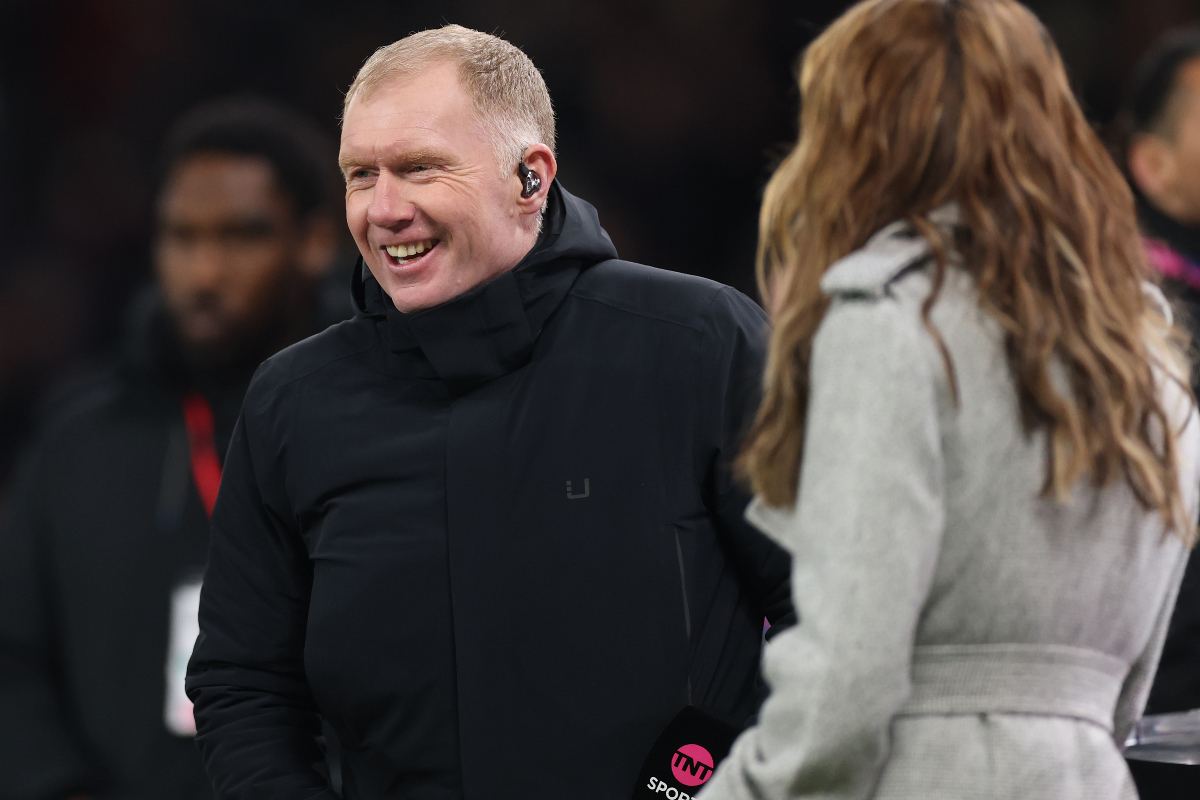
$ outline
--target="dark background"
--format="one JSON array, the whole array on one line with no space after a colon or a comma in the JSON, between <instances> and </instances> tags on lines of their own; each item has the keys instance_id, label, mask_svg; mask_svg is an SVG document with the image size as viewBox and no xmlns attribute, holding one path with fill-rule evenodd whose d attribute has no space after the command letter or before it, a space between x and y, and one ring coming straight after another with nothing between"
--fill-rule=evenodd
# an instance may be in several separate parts
<instances>
[{"instance_id":1,"label":"dark background","mask_svg":"<svg viewBox=\"0 0 1200 800\"><path fill-rule=\"evenodd\" d=\"M561 177L566 187L594 203L624 258L671 269L699 273L753 292L753 256L758 195L772 165L795 135L796 98L791 72L799 50L848 3L835 0L523 0L454 0L450 2L316 2L308 0L0 0L0 487L49 390L61 376L114 348L126 300L148 276L151 206L158 141L173 118L196 102L228 93L251 91L276 97L314 116L335 140L343 91L372 49L417 30L452 22L503 35L526 51L545 74L559 116ZM1132 66L1152 41L1170 26L1200 21L1200 0L1045 0L1031 4L1056 36L1088 114L1101 125L1111 119Z\"/></svg>"}]
</instances>

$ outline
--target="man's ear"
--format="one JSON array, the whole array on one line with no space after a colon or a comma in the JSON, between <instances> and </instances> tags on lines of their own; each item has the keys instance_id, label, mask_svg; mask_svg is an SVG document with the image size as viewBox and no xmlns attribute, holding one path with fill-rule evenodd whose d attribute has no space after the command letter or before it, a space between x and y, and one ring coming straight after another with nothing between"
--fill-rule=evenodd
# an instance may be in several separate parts
<instances>
[{"instance_id":1,"label":"man's ear","mask_svg":"<svg viewBox=\"0 0 1200 800\"><path fill-rule=\"evenodd\" d=\"M1176 179L1177 163L1169 143L1157 135L1149 133L1140 133L1135 135L1129 147L1127 156L1129 168L1133 181L1141 192L1152 201L1158 201L1165 195L1172 191Z\"/></svg>"},{"instance_id":2,"label":"man's ear","mask_svg":"<svg viewBox=\"0 0 1200 800\"><path fill-rule=\"evenodd\" d=\"M517 207L520 214L536 215L542 208L546 201L546 196L557 172L557 163L554 155L550 148L544 144L531 145L525 151L522 160L528 170L536 173L540 180L540 187L529 197L520 196L525 183L514 167L513 180L517 190Z\"/></svg>"},{"instance_id":3,"label":"man's ear","mask_svg":"<svg viewBox=\"0 0 1200 800\"><path fill-rule=\"evenodd\" d=\"M301 243L297 254L299 271L309 279L317 280L324 276L331 267L336 248L334 225L328 215L320 212L313 212L301 224Z\"/></svg>"}]
</instances>

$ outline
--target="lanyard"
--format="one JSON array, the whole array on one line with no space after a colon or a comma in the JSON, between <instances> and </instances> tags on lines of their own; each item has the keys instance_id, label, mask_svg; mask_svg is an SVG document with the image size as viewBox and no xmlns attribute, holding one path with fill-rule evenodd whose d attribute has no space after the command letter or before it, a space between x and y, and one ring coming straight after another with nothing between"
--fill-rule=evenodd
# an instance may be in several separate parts
<instances>
[{"instance_id":1,"label":"lanyard","mask_svg":"<svg viewBox=\"0 0 1200 800\"><path fill-rule=\"evenodd\" d=\"M191 392L184 396L182 403L183 414L188 438L193 478L207 515L211 519L217 496L222 474L222 469L215 446L213 413L209 404L200 392Z\"/></svg>"}]
</instances>

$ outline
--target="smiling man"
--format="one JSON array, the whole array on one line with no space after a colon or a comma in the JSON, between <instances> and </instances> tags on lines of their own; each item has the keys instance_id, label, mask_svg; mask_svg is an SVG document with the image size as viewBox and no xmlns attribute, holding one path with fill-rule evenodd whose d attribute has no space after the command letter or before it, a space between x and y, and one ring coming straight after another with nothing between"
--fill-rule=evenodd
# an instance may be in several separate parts
<instances>
[{"instance_id":1,"label":"smiling man","mask_svg":"<svg viewBox=\"0 0 1200 800\"><path fill-rule=\"evenodd\" d=\"M620 261L592 206L568 194L556 181L553 110L542 77L522 51L493 36L451 26L408 37L373 54L347 93L340 158L346 182L346 219L363 258L352 285L358 316L279 354L260 369L247 395L222 482L188 686L209 771L220 798L333 798L318 745L323 722L338 751L345 798L616 798L630 795L643 760L666 724L689 704L738 725L756 712L762 620L781 621L790 613L787 556L741 520L747 497L734 486L727 468L756 400L765 337L764 314L738 292L708 281Z\"/></svg>"}]
</instances>

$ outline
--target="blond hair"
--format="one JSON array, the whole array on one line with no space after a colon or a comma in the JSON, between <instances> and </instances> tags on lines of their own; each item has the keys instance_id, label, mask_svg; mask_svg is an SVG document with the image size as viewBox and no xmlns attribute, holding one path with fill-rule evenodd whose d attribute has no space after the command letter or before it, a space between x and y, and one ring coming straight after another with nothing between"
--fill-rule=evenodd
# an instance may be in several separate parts
<instances>
[{"instance_id":1,"label":"blond hair","mask_svg":"<svg viewBox=\"0 0 1200 800\"><path fill-rule=\"evenodd\" d=\"M1161 514L1167 527L1192 542L1193 527L1183 514L1171 421L1161 402L1159 370L1186 382L1187 364L1168 336L1169 324L1141 288L1149 273L1139 239L1132 194L1073 98L1060 57L1048 34L1031 13L1014 0L866 0L851 8L808 48L801 71L800 137L766 188L760 220L759 282L775 319L761 408L739 460L740 471L771 506L794 504L803 445L811 344L829 303L818 286L823 272L892 220L906 220L932 243L936 254L932 292L923 307L924 321L951 367L947 351L928 317L944 279L951 248L974 278L982 308L999 321L1026 428L1046 431L1049 457L1043 495L1065 501L1073 484L1086 474L1097 487L1124 478L1145 508ZM961 241L952 241L928 220L931 211L947 202L957 202L963 220ZM1065 366L1071 392L1061 393L1051 378L1053 362Z\"/></svg>"},{"instance_id":2,"label":"blond hair","mask_svg":"<svg viewBox=\"0 0 1200 800\"><path fill-rule=\"evenodd\" d=\"M458 67L460 81L469 95L478 118L492 133L493 147L502 177L507 176L516 166L529 146L540 143L555 149L555 120L549 93L540 72L524 52L501 38L457 25L447 25L440 28L418 32L376 50L362 66L345 96L343 114L356 97L366 100L384 84L397 78L410 76L437 62L450 62Z\"/></svg>"}]
</instances>

